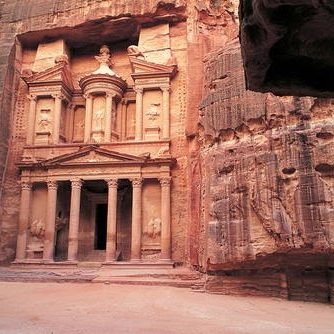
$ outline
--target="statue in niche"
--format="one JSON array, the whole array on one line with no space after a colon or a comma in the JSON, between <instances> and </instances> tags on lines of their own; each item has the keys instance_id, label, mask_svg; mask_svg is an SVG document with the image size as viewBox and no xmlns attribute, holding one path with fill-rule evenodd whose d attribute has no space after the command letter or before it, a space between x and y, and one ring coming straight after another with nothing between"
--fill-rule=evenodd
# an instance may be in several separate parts
<instances>
[{"instance_id":1,"label":"statue in niche","mask_svg":"<svg viewBox=\"0 0 334 334\"><path fill-rule=\"evenodd\" d=\"M148 223L148 236L153 239L154 239L159 236L160 236L161 230L161 219L159 218L152 218Z\"/></svg>"},{"instance_id":2,"label":"statue in niche","mask_svg":"<svg viewBox=\"0 0 334 334\"><path fill-rule=\"evenodd\" d=\"M103 109L99 109L95 112L94 123L95 130L102 130L103 128L104 121L105 115L105 111Z\"/></svg>"},{"instance_id":3,"label":"statue in niche","mask_svg":"<svg viewBox=\"0 0 334 334\"><path fill-rule=\"evenodd\" d=\"M113 65L112 58L110 50L107 45L102 45L100 49L100 52L98 56L95 56L95 58L100 64L99 68L95 71L94 70L93 74L107 74L113 76L120 77L113 71L109 68Z\"/></svg>"},{"instance_id":4,"label":"statue in niche","mask_svg":"<svg viewBox=\"0 0 334 334\"><path fill-rule=\"evenodd\" d=\"M30 225L30 232L32 236L37 238L40 239L44 236L45 231L44 224L43 220L40 218L32 221Z\"/></svg>"},{"instance_id":5,"label":"statue in niche","mask_svg":"<svg viewBox=\"0 0 334 334\"><path fill-rule=\"evenodd\" d=\"M49 131L50 123L49 115L51 110L49 109L42 109L41 108L40 113L38 124L39 131L45 132Z\"/></svg>"},{"instance_id":6,"label":"statue in niche","mask_svg":"<svg viewBox=\"0 0 334 334\"><path fill-rule=\"evenodd\" d=\"M142 51L140 51L139 47L135 45L132 45L127 48L128 54L130 56L131 56L135 57L139 59L145 60L145 56Z\"/></svg>"},{"instance_id":7,"label":"statue in niche","mask_svg":"<svg viewBox=\"0 0 334 334\"><path fill-rule=\"evenodd\" d=\"M148 117L148 119L154 121L159 117L160 113L160 103L151 103L146 113L146 114Z\"/></svg>"}]
</instances>

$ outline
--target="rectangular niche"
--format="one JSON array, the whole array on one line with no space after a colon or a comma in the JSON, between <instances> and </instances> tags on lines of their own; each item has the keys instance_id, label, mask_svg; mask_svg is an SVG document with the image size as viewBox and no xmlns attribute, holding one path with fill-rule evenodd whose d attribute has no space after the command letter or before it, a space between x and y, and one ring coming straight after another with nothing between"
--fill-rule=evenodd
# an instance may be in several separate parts
<instances>
[{"instance_id":1,"label":"rectangular niche","mask_svg":"<svg viewBox=\"0 0 334 334\"><path fill-rule=\"evenodd\" d=\"M46 145L51 142L51 138L54 113L54 99L50 97L50 98L45 97L38 99L36 108L35 129L35 136L34 140L36 145Z\"/></svg>"},{"instance_id":2,"label":"rectangular niche","mask_svg":"<svg viewBox=\"0 0 334 334\"><path fill-rule=\"evenodd\" d=\"M82 142L84 141L84 137L85 117L85 107L80 105L74 108L73 113L74 113L73 118L73 125L72 142L76 143L77 142Z\"/></svg>"},{"instance_id":3,"label":"rectangular niche","mask_svg":"<svg viewBox=\"0 0 334 334\"><path fill-rule=\"evenodd\" d=\"M125 136L126 140L134 140L135 138L135 122L136 106L135 102L131 102L127 104L125 119Z\"/></svg>"},{"instance_id":4,"label":"rectangular niche","mask_svg":"<svg viewBox=\"0 0 334 334\"><path fill-rule=\"evenodd\" d=\"M153 90L151 91L145 91L143 99L143 113L144 135L144 140L160 140L160 132L162 112L162 94L161 90Z\"/></svg>"}]
</instances>

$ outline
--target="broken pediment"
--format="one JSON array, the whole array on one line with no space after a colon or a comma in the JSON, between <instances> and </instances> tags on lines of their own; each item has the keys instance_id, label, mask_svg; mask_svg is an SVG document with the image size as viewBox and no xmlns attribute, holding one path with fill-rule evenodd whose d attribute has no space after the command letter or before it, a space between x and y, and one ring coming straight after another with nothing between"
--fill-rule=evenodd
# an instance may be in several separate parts
<instances>
[{"instance_id":1,"label":"broken pediment","mask_svg":"<svg viewBox=\"0 0 334 334\"><path fill-rule=\"evenodd\" d=\"M132 68L133 73L132 74L133 79L145 77L167 77L172 78L176 75L177 71L177 67L176 63L169 65L165 65L149 62L144 59L140 57L133 56L129 54L129 57Z\"/></svg>"},{"instance_id":2,"label":"broken pediment","mask_svg":"<svg viewBox=\"0 0 334 334\"><path fill-rule=\"evenodd\" d=\"M73 85L72 76L69 67L66 60L59 60L56 65L43 71L29 74L28 76L25 72L22 76L23 80L26 82L29 87L41 87L46 86L61 85L65 86L68 90L73 91Z\"/></svg>"}]
</instances>

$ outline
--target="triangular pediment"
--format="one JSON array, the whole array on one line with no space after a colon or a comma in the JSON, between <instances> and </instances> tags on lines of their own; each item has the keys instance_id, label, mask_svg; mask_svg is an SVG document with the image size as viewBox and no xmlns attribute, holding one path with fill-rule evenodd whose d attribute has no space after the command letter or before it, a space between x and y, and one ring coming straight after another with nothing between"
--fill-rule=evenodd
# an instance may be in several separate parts
<instances>
[{"instance_id":1,"label":"triangular pediment","mask_svg":"<svg viewBox=\"0 0 334 334\"><path fill-rule=\"evenodd\" d=\"M28 86L39 85L48 85L49 83L60 82L65 85L71 90L73 90L73 83L72 79L71 72L68 65L64 63L61 63L54 66L43 71L39 72L27 77L23 77Z\"/></svg>"},{"instance_id":2,"label":"triangular pediment","mask_svg":"<svg viewBox=\"0 0 334 334\"><path fill-rule=\"evenodd\" d=\"M62 166L85 166L95 164L105 164L134 163L144 163L147 159L146 157L142 157L121 153L104 149L94 145L81 149L76 152L71 153L52 158L44 161L40 163L43 167Z\"/></svg>"},{"instance_id":3,"label":"triangular pediment","mask_svg":"<svg viewBox=\"0 0 334 334\"><path fill-rule=\"evenodd\" d=\"M149 62L145 60L133 57L130 57L130 62L132 67L133 75L138 75L143 74L147 75L151 74L156 76L157 75L173 77L176 74L177 70L177 66L175 65L166 65Z\"/></svg>"}]
</instances>

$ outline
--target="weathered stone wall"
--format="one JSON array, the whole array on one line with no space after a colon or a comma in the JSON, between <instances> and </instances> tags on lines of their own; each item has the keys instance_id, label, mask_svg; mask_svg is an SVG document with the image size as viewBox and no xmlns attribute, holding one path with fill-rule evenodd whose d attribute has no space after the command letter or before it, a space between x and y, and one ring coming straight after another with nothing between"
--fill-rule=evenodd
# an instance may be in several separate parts
<instances>
[{"instance_id":1,"label":"weathered stone wall","mask_svg":"<svg viewBox=\"0 0 334 334\"><path fill-rule=\"evenodd\" d=\"M260 279L268 268L275 268L274 272L267 274L267 280L272 273L272 284L283 272L288 282L288 294L298 299L328 300L328 288L327 273L329 257L334 248L333 199L333 167L334 157L332 148L334 135L333 121L334 101L330 99L286 97L277 97L271 94L254 93L246 90L239 41L235 39L227 43L225 47L212 53L205 59L205 96L200 106L200 158L202 174L202 207L206 238L203 248L201 265L210 271L224 270L232 271L252 268L253 272L239 272L238 277L222 279L226 286L222 289L241 290L248 277L259 275L259 281L250 290L262 290ZM272 287L273 295L281 294L279 279ZM284 257L273 256L266 262L265 257L272 254L280 254ZM304 273L306 267L316 272ZM209 288L215 285L209 279ZM307 275L310 286L306 281L302 281ZM312 256L318 254L322 261Z\"/></svg>"}]
</instances>

